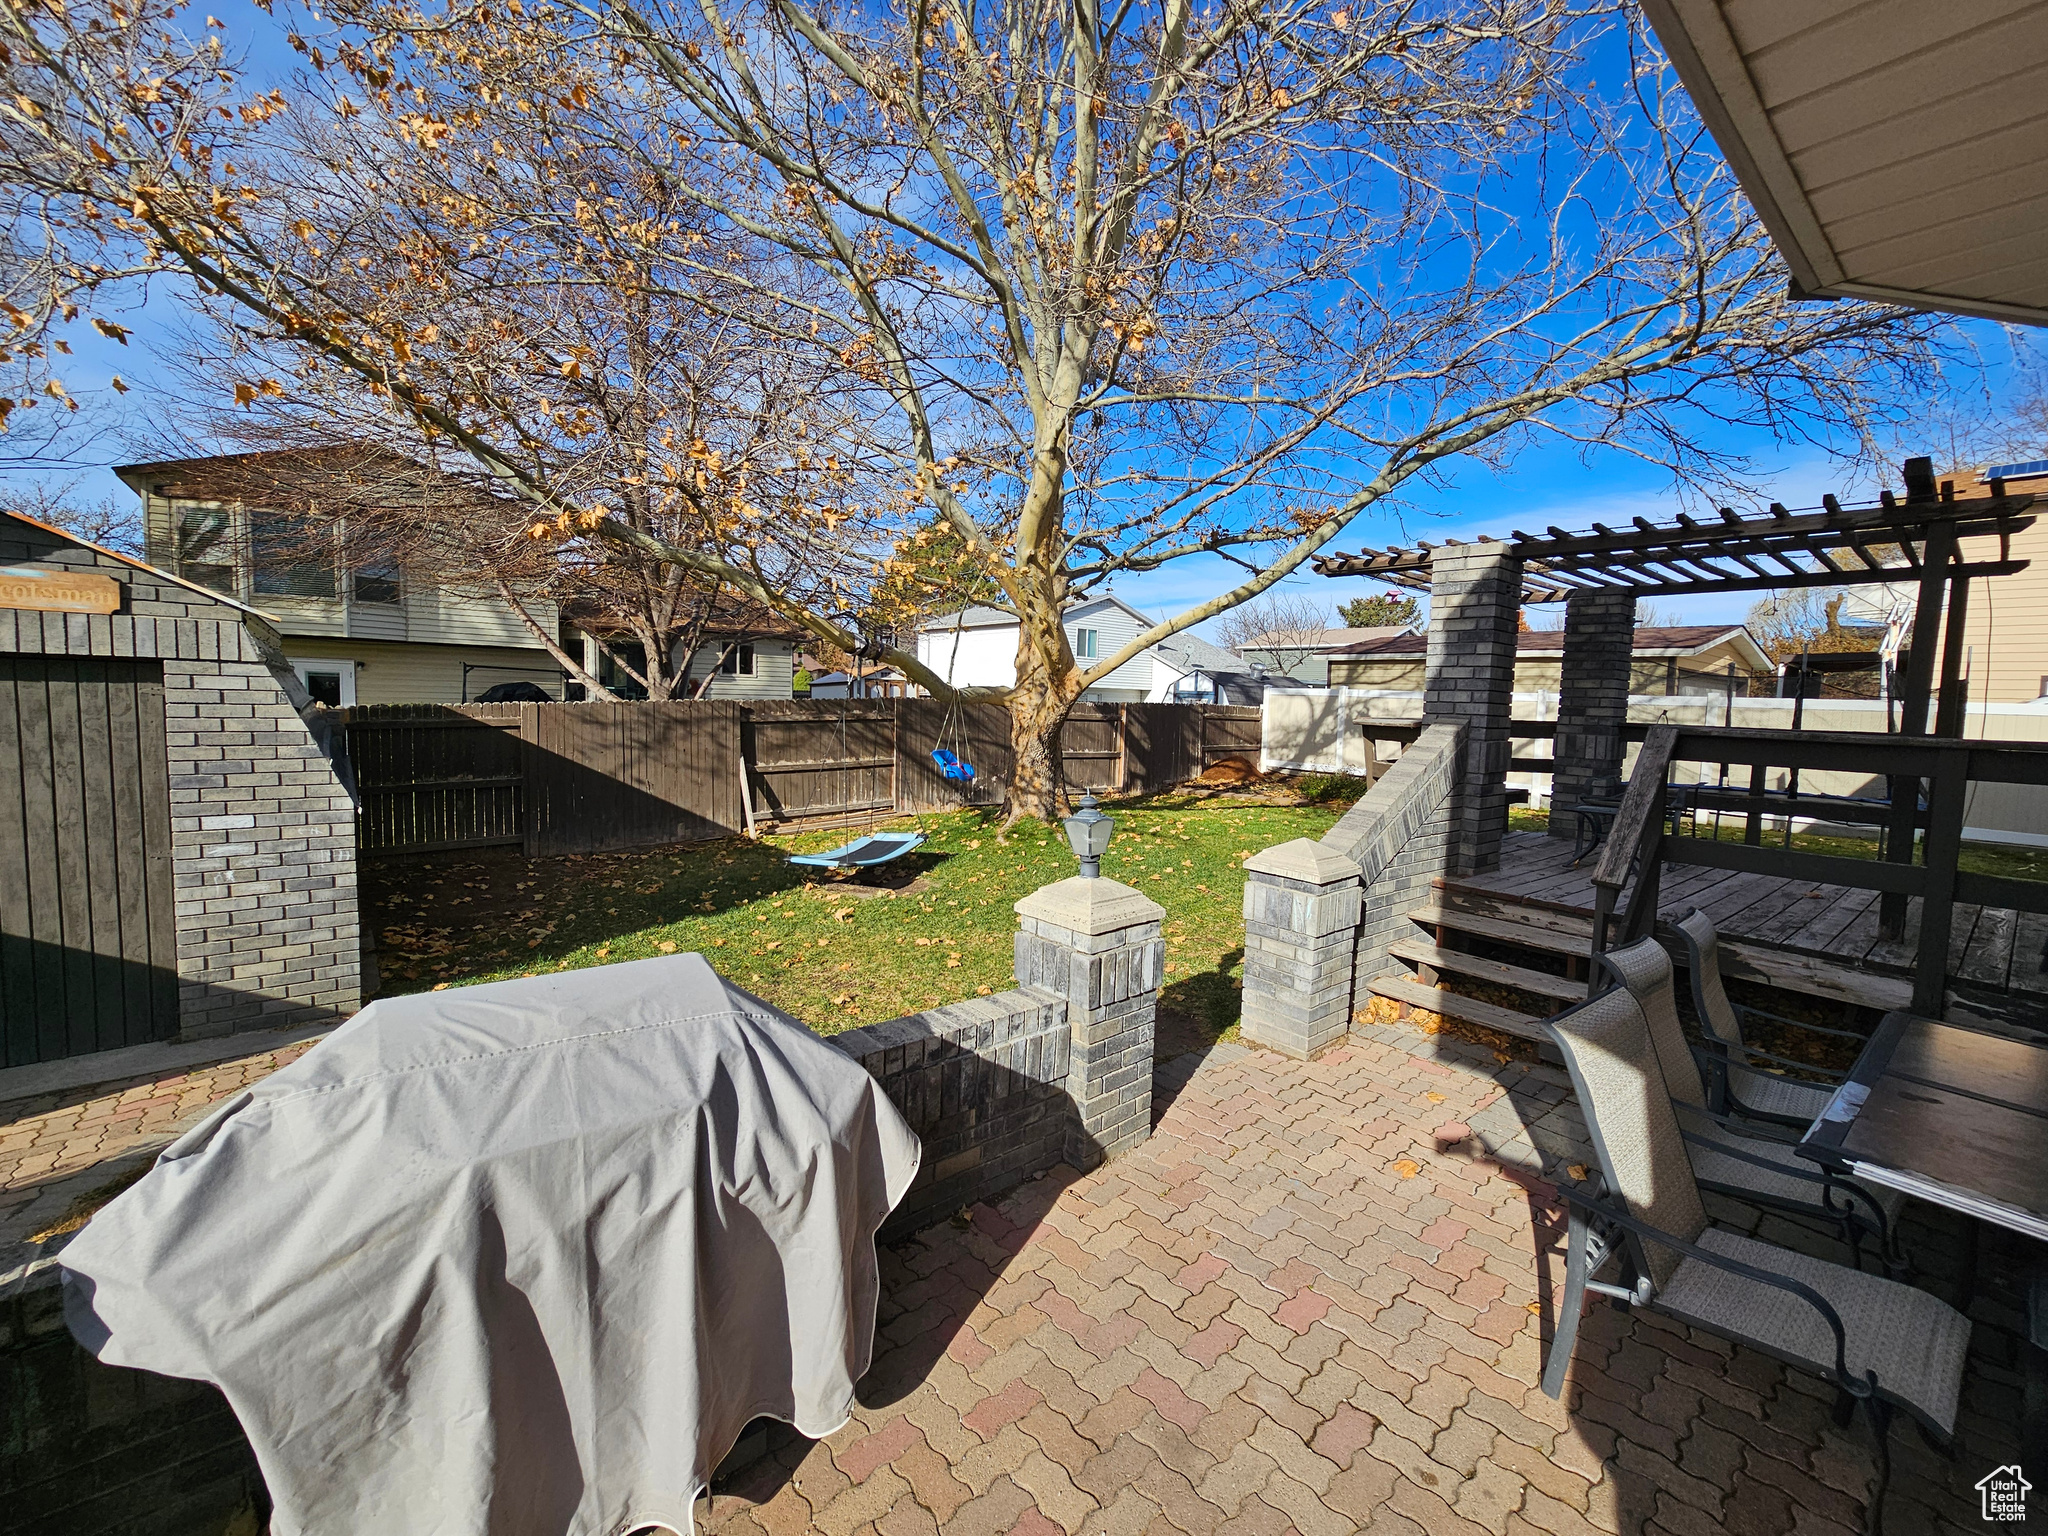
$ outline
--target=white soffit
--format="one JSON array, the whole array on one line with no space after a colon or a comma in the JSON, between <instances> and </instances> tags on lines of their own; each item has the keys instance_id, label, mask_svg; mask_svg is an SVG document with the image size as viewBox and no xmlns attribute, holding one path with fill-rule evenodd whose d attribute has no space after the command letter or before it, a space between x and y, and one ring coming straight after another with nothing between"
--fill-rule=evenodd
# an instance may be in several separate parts
<instances>
[{"instance_id":1,"label":"white soffit","mask_svg":"<svg viewBox=\"0 0 2048 1536\"><path fill-rule=\"evenodd\" d=\"M2048 322L2048 0L1645 0L1646 10L1681 77L1803 291L1817 295L1865 298L2028 324Z\"/></svg>"}]
</instances>

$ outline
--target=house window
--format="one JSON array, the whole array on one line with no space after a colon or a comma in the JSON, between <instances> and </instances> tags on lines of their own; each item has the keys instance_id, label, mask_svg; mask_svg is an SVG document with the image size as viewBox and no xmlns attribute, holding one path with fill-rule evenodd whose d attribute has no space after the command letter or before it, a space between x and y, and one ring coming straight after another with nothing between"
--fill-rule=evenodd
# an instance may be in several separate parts
<instances>
[{"instance_id":1,"label":"house window","mask_svg":"<svg viewBox=\"0 0 2048 1536\"><path fill-rule=\"evenodd\" d=\"M290 664L314 701L336 708L352 706L356 703L355 664L347 659L294 659Z\"/></svg>"},{"instance_id":2,"label":"house window","mask_svg":"<svg viewBox=\"0 0 2048 1536\"><path fill-rule=\"evenodd\" d=\"M354 572L352 580L352 600L359 604L398 604L402 596L398 568L393 564L381 563L363 567Z\"/></svg>"},{"instance_id":3,"label":"house window","mask_svg":"<svg viewBox=\"0 0 2048 1536\"><path fill-rule=\"evenodd\" d=\"M325 531L307 517L267 511L251 511L250 532L254 592L260 595L323 598L338 596L335 563Z\"/></svg>"},{"instance_id":4,"label":"house window","mask_svg":"<svg viewBox=\"0 0 2048 1536\"><path fill-rule=\"evenodd\" d=\"M229 513L226 508L173 502L174 568L184 579L232 597L237 595Z\"/></svg>"},{"instance_id":5,"label":"house window","mask_svg":"<svg viewBox=\"0 0 2048 1536\"><path fill-rule=\"evenodd\" d=\"M1074 654L1077 660L1092 660L1098 657L1098 631L1091 628L1081 628L1074 631Z\"/></svg>"},{"instance_id":6,"label":"house window","mask_svg":"<svg viewBox=\"0 0 2048 1536\"><path fill-rule=\"evenodd\" d=\"M749 643L742 643L726 649L718 669L725 675L751 677L755 675L755 647Z\"/></svg>"}]
</instances>

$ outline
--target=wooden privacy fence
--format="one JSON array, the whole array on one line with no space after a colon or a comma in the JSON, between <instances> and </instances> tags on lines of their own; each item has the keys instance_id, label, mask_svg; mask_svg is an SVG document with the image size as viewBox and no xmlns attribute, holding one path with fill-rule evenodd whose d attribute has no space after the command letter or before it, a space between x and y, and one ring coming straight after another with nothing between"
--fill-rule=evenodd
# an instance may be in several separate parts
<instances>
[{"instance_id":1,"label":"wooden privacy fence","mask_svg":"<svg viewBox=\"0 0 2048 1536\"><path fill-rule=\"evenodd\" d=\"M1013 765L1006 706L965 706L952 717L938 700L895 700L366 706L338 712L362 798L358 845L365 854L422 852L517 844L532 856L595 852L733 835L749 825L824 824L884 815L1002 804ZM1169 704L1077 705L1062 731L1062 757L1070 787L1102 793L1144 793L1187 781L1226 756L1258 756L1261 711L1251 707ZM979 770L971 786L945 780L930 755L942 741Z\"/></svg>"}]
</instances>

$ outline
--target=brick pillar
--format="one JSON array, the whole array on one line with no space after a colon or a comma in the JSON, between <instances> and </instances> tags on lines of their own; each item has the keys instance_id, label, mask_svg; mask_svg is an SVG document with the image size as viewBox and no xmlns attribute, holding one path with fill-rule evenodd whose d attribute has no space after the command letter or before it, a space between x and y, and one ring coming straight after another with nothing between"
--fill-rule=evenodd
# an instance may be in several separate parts
<instances>
[{"instance_id":1,"label":"brick pillar","mask_svg":"<svg viewBox=\"0 0 2048 1536\"><path fill-rule=\"evenodd\" d=\"M1015 941L1015 974L1020 985L1046 988L1066 998L1071 1042L1067 1085L1077 1113L1067 1138L1066 1161L1085 1170L1149 1137L1157 990L1163 971L1162 908L1137 890L1112 880L1075 877L1043 887L1015 904L1021 925Z\"/></svg>"},{"instance_id":2,"label":"brick pillar","mask_svg":"<svg viewBox=\"0 0 2048 1536\"><path fill-rule=\"evenodd\" d=\"M1352 1011L1353 969L1361 907L1361 866L1319 842L1300 839L1264 850L1248 860L1244 905L1246 937L1242 1038L1297 1059L1312 1059L1345 1038Z\"/></svg>"},{"instance_id":3,"label":"brick pillar","mask_svg":"<svg viewBox=\"0 0 2048 1536\"><path fill-rule=\"evenodd\" d=\"M1619 775L1624 757L1623 727L1627 714L1636 597L1627 592L1590 591L1573 594L1567 601L1552 792L1552 805L1576 803L1596 779ZM1549 829L1552 836L1570 838L1576 830L1573 818L1553 817Z\"/></svg>"},{"instance_id":4,"label":"brick pillar","mask_svg":"<svg viewBox=\"0 0 2048 1536\"><path fill-rule=\"evenodd\" d=\"M1521 563L1500 543L1436 547L1431 554L1432 581L1424 713L1431 720L1461 721L1467 726L1465 756L1449 806L1451 839L1445 872L1454 876L1496 869L1506 820L1505 780L1511 751L1509 730L1521 585Z\"/></svg>"}]
</instances>

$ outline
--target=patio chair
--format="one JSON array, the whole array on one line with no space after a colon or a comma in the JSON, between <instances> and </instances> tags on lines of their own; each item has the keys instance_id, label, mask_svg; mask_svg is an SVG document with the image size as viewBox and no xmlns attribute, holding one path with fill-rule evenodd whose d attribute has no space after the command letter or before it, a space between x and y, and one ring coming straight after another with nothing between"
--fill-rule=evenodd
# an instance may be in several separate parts
<instances>
[{"instance_id":1,"label":"patio chair","mask_svg":"<svg viewBox=\"0 0 2048 1536\"><path fill-rule=\"evenodd\" d=\"M1593 779L1588 785L1583 799L1577 803L1555 804L1552 809L1552 815L1574 815L1577 819L1572 858L1567 867L1575 869L1602 848L1616 818L1627 787L1625 779L1612 776ZM1678 836L1684 816L1691 813L1691 797L1697 792L1697 785L1672 783L1666 786L1665 819L1670 836Z\"/></svg>"},{"instance_id":2,"label":"patio chair","mask_svg":"<svg viewBox=\"0 0 2048 1536\"><path fill-rule=\"evenodd\" d=\"M1796 1216L1818 1219L1834 1227L1861 1266L1864 1235L1873 1238L1879 1258L1894 1278L1902 1278L1909 1266L1896 1240L1897 1219L1906 1197L1902 1192L1823 1171L1783 1141L1750 1135L1732 1117L1709 1108L1702 1068L1719 1064L1720 1056L1687 1040L1676 1007L1671 957L1653 937L1596 957L1600 967L1631 994L1645 1017L1651 1041L1678 1117L1694 1175L1703 1188Z\"/></svg>"},{"instance_id":3,"label":"patio chair","mask_svg":"<svg viewBox=\"0 0 2048 1536\"><path fill-rule=\"evenodd\" d=\"M1944 1446L1951 1441L1971 1324L1940 1299L1895 1281L1797 1253L1710 1225L1643 1011L1626 988L1607 991L1543 1023L1565 1059L1600 1167L1592 1180L1559 1188L1569 1210L1566 1285L1541 1386L1548 1396L1560 1398L1587 1291L1658 1310L1688 1324L1755 1348L1820 1377L1838 1389L1837 1422L1844 1424L1860 1401L1877 1434L1880 1468L1870 1523L1875 1530L1889 1470L1888 1431L1893 1408L1902 1408ZM1621 1283L1602 1282L1597 1275L1618 1258Z\"/></svg>"},{"instance_id":4,"label":"patio chair","mask_svg":"<svg viewBox=\"0 0 2048 1536\"><path fill-rule=\"evenodd\" d=\"M1723 985L1715 926L1705 912L1695 907L1675 924L1686 945L1695 1008L1716 1059L1708 1063L1708 1105L1717 1113L1732 1113L1746 1119L1806 1130L1824 1109L1847 1074L1769 1052L1745 1041L1744 1018L1763 1019L1784 1027L1863 1043L1864 1037L1854 1032L1815 1025L1730 1002ZM1759 1065L1766 1062L1795 1068L1826 1080L1822 1082L1803 1081Z\"/></svg>"}]
</instances>

